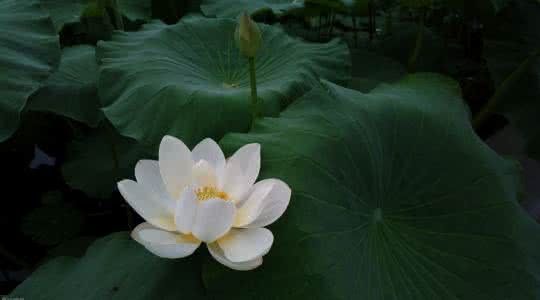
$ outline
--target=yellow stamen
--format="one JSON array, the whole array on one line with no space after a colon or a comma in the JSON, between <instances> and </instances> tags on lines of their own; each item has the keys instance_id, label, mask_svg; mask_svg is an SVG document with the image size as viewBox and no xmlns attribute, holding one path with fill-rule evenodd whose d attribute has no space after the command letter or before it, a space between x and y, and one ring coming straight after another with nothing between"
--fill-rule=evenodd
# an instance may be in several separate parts
<instances>
[{"instance_id":1,"label":"yellow stamen","mask_svg":"<svg viewBox=\"0 0 540 300\"><path fill-rule=\"evenodd\" d=\"M202 201L207 200L213 198L219 198L225 200L229 200L229 197L225 192L221 191L214 187L201 187L203 188L198 188L195 192L199 201Z\"/></svg>"}]
</instances>

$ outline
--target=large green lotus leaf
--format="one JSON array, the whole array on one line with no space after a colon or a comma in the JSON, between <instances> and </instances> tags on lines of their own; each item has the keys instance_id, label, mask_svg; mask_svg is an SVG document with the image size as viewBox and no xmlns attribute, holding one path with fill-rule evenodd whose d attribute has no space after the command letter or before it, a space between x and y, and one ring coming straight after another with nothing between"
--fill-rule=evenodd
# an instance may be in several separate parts
<instances>
[{"instance_id":1,"label":"large green lotus leaf","mask_svg":"<svg viewBox=\"0 0 540 300\"><path fill-rule=\"evenodd\" d=\"M64 48L59 68L43 83L41 88L29 98L27 110L51 112L60 115L82 122L90 126L95 127L103 117L101 106L97 93L97 89L96 85L98 74L98 68L95 57L95 47L86 45Z\"/></svg>"},{"instance_id":2,"label":"large green lotus leaf","mask_svg":"<svg viewBox=\"0 0 540 300\"><path fill-rule=\"evenodd\" d=\"M93 243L87 251L85 256L79 259L74 257L61 257L51 260L42 266L12 292L10 297L22 297L26 299L40 300L53 299L57 300L70 299L86 300L103 299L128 299L132 300L161 299L184 299L188 300L204 299L204 289L200 275L200 264L197 258L172 260L158 258L130 238L126 232L112 234Z\"/></svg>"},{"instance_id":3,"label":"large green lotus leaf","mask_svg":"<svg viewBox=\"0 0 540 300\"><path fill-rule=\"evenodd\" d=\"M72 239L68 240L49 250L46 257L53 258L62 256L81 257L84 255L87 249L96 239L95 237L89 236L80 235Z\"/></svg>"},{"instance_id":4,"label":"large green lotus leaf","mask_svg":"<svg viewBox=\"0 0 540 300\"><path fill-rule=\"evenodd\" d=\"M488 32L489 38L486 42L486 56L490 72L498 88L499 105L496 110L506 116L522 133L526 139L528 151L531 156L540 161L540 128L538 124L538 117L540 113L540 3L534 0L521 0L514 2L497 17L492 32Z\"/></svg>"},{"instance_id":5,"label":"large green lotus leaf","mask_svg":"<svg viewBox=\"0 0 540 300\"><path fill-rule=\"evenodd\" d=\"M60 47L57 36L49 16L42 10L38 1L0 0L0 27L2 32L0 38L0 142L9 138L18 127L20 114L26 103L28 96L38 88L41 81L45 80L57 66L60 58Z\"/></svg>"},{"instance_id":6,"label":"large green lotus leaf","mask_svg":"<svg viewBox=\"0 0 540 300\"><path fill-rule=\"evenodd\" d=\"M228 19L210 19L195 17L181 20L178 24L168 26L157 22L145 26L142 31L134 33L116 32L111 42L101 42L98 46L98 56L101 60L98 88L106 116L121 133L149 145L156 146L165 134L177 136L189 145L193 145L205 137L220 138L227 132L243 132L248 130L251 121L250 108L250 94L247 58L240 56L233 39L236 21ZM319 76L344 85L349 79L350 60L348 48L342 41L334 40L325 44L307 43L288 36L281 29L261 24L263 42L256 59L258 94L266 115L275 115L285 106L316 84Z\"/></svg>"},{"instance_id":7,"label":"large green lotus leaf","mask_svg":"<svg viewBox=\"0 0 540 300\"><path fill-rule=\"evenodd\" d=\"M145 148L140 146L136 141L119 135L110 124L103 124L87 136L79 138L68 144L66 157L66 161L62 166L62 173L66 183L74 189L80 190L89 196L99 198L109 198L116 188L117 182L124 178L132 177L135 165L138 160L147 158L151 158Z\"/></svg>"},{"instance_id":8,"label":"large green lotus leaf","mask_svg":"<svg viewBox=\"0 0 540 300\"><path fill-rule=\"evenodd\" d=\"M250 134L230 134L220 142L229 154L245 143L258 142L262 147L262 177L280 177L292 187L293 194L289 208L277 223L270 226L276 240L260 269L246 273L231 271L209 260L203 267L203 277L209 293L217 299L397 299L401 300L444 299L535 299L540 297L540 228L518 205L519 173L516 164L500 157L476 136L470 125L458 84L452 80L435 74L417 74L392 85L381 85L368 95L327 83L328 91L317 89L307 94L292 105L277 118L266 118L258 122Z\"/></svg>"},{"instance_id":9,"label":"large green lotus leaf","mask_svg":"<svg viewBox=\"0 0 540 300\"><path fill-rule=\"evenodd\" d=\"M256 14L268 10L277 15L280 15L289 11L303 8L303 0L203 0L201 6L202 12L207 16L215 16L223 18L235 18L245 11L251 14Z\"/></svg>"},{"instance_id":10,"label":"large green lotus leaf","mask_svg":"<svg viewBox=\"0 0 540 300\"><path fill-rule=\"evenodd\" d=\"M64 24L78 21L81 14L87 5L97 1L89 0L41 0L43 7L50 12L56 29L60 31L64 25ZM118 0L118 4L123 15L132 20L146 20L151 18L151 0Z\"/></svg>"}]
</instances>

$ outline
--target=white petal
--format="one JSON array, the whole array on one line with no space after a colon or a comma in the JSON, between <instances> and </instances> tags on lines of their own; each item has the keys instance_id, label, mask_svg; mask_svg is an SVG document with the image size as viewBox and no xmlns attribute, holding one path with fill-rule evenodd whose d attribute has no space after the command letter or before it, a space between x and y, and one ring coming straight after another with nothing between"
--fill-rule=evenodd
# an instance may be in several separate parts
<instances>
[{"instance_id":1,"label":"white petal","mask_svg":"<svg viewBox=\"0 0 540 300\"><path fill-rule=\"evenodd\" d=\"M174 199L178 199L178 198L185 187L191 183L191 175L193 164L191 153L185 144L177 138L170 136L165 136L161 142L159 150L159 169L168 192Z\"/></svg>"},{"instance_id":2,"label":"white petal","mask_svg":"<svg viewBox=\"0 0 540 300\"><path fill-rule=\"evenodd\" d=\"M280 180L276 179L267 179L259 182L254 185L251 194L238 210L234 226L252 228L264 227L276 221L285 211L290 201L291 194L291 190L287 184Z\"/></svg>"},{"instance_id":3,"label":"white petal","mask_svg":"<svg viewBox=\"0 0 540 300\"><path fill-rule=\"evenodd\" d=\"M118 183L118 188L121 194L129 204L140 216L153 225L166 230L175 230L174 219L173 214L167 209L165 205L149 195L146 189L142 185L130 180L124 180Z\"/></svg>"},{"instance_id":4,"label":"white petal","mask_svg":"<svg viewBox=\"0 0 540 300\"><path fill-rule=\"evenodd\" d=\"M235 220L234 227L243 227L254 221L261 213L265 205L265 200L272 190L274 183L268 180L262 180L254 185L251 190L250 194L246 201L237 204L238 208L237 213Z\"/></svg>"},{"instance_id":5,"label":"white petal","mask_svg":"<svg viewBox=\"0 0 540 300\"><path fill-rule=\"evenodd\" d=\"M197 211L194 224L192 230L192 234L199 239L207 243L211 243L228 232L232 225L236 212L236 208L234 203L220 199L210 199L200 202Z\"/></svg>"},{"instance_id":6,"label":"white petal","mask_svg":"<svg viewBox=\"0 0 540 300\"><path fill-rule=\"evenodd\" d=\"M201 160L208 161L214 169L219 181L223 176L226 162L225 157L222 151L217 143L213 140L209 138L206 138L194 147L192 151L192 157L195 163Z\"/></svg>"},{"instance_id":7,"label":"white petal","mask_svg":"<svg viewBox=\"0 0 540 300\"><path fill-rule=\"evenodd\" d=\"M137 163L135 169L135 174L137 182L145 188L149 195L156 199L156 201L162 202L168 209L172 214L174 211L176 206L176 202L169 194L166 189L159 170L159 165L157 161L151 160L142 160Z\"/></svg>"},{"instance_id":8,"label":"white petal","mask_svg":"<svg viewBox=\"0 0 540 300\"><path fill-rule=\"evenodd\" d=\"M243 173L239 165L235 164L227 164L225 173L225 177L224 184L222 189L232 200L236 204L241 203L249 191L251 185L246 178Z\"/></svg>"},{"instance_id":9,"label":"white petal","mask_svg":"<svg viewBox=\"0 0 540 300\"><path fill-rule=\"evenodd\" d=\"M200 160L193 166L192 171L193 184L194 184L200 187L217 187L217 179L216 174L214 169L208 162L204 160Z\"/></svg>"},{"instance_id":10,"label":"white petal","mask_svg":"<svg viewBox=\"0 0 540 300\"><path fill-rule=\"evenodd\" d=\"M263 261L263 257L259 257L249 261L234 263L227 259L224 255L224 253L217 243L207 244L207 247L211 255L220 263L232 269L240 271L245 271L254 269L261 265Z\"/></svg>"},{"instance_id":11,"label":"white petal","mask_svg":"<svg viewBox=\"0 0 540 300\"><path fill-rule=\"evenodd\" d=\"M252 260L267 254L271 247L273 242L273 235L270 230L263 228L251 228L247 229L232 229L222 238L217 240L217 242L223 251L226 258L232 262L240 262Z\"/></svg>"},{"instance_id":12,"label":"white petal","mask_svg":"<svg viewBox=\"0 0 540 300\"><path fill-rule=\"evenodd\" d=\"M260 145L256 143L248 144L242 147L233 154L227 161L227 165L236 165L239 167L250 187L254 184L259 174L260 168L261 159L260 154Z\"/></svg>"},{"instance_id":13,"label":"white petal","mask_svg":"<svg viewBox=\"0 0 540 300\"><path fill-rule=\"evenodd\" d=\"M138 242L155 255L165 258L182 258L191 255L199 246L201 242L195 239L191 236L165 231L155 227L147 223L142 223L133 230L131 234L132 238Z\"/></svg>"},{"instance_id":14,"label":"white petal","mask_svg":"<svg viewBox=\"0 0 540 300\"><path fill-rule=\"evenodd\" d=\"M196 212L198 204L197 197L192 187L186 187L182 193L177 203L175 214L175 219L176 229L181 232L185 234L190 234L195 220Z\"/></svg>"}]
</instances>

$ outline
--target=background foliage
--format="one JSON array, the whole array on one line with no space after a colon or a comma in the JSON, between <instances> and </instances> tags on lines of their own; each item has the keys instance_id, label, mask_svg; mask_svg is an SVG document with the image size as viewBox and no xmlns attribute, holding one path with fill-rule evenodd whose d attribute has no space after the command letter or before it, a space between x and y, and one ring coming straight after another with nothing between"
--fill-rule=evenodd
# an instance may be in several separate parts
<instances>
[{"instance_id":1,"label":"background foliage","mask_svg":"<svg viewBox=\"0 0 540 300\"><path fill-rule=\"evenodd\" d=\"M178 0L0 0L0 133L4 197L0 204L0 294L31 299L278 299L536 299L540 297L540 228L520 205L526 197L519 160L493 152L483 141L509 125L524 137L528 157L540 159L540 133L537 121L540 111L540 3L536 0L303 0L258 1L222 0L184 1ZM245 143L257 142L262 145L262 177L280 177L293 189L290 208L272 228L277 238L262 267L252 272L234 272L214 262L204 249L184 260L158 259L128 237L127 232L141 221L115 190L117 180L133 177L134 164L141 159L156 159L156 145L164 134L176 135L192 146L204 137L215 138L229 155ZM264 43L256 59L260 102L264 104L264 117L251 126L247 61L239 55L233 40L236 16L246 10L260 25Z\"/></svg>"}]
</instances>

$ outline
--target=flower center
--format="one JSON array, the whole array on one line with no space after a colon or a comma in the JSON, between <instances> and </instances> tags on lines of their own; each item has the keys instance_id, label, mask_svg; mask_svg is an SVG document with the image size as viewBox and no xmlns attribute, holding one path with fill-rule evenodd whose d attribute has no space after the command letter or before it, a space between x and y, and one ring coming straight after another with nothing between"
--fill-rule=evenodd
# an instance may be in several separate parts
<instances>
[{"instance_id":1,"label":"flower center","mask_svg":"<svg viewBox=\"0 0 540 300\"><path fill-rule=\"evenodd\" d=\"M229 196L224 192L214 187L203 187L195 190L195 193L199 201L202 201L214 198L218 198L224 200L229 200Z\"/></svg>"}]
</instances>

